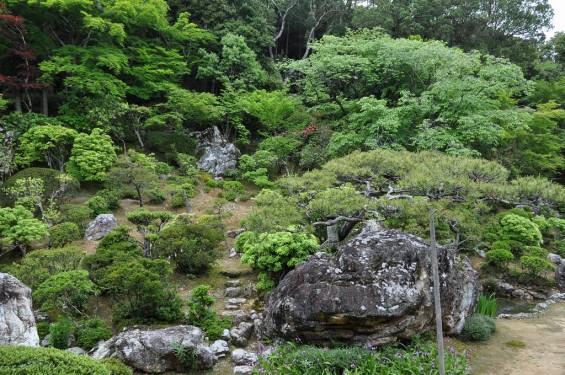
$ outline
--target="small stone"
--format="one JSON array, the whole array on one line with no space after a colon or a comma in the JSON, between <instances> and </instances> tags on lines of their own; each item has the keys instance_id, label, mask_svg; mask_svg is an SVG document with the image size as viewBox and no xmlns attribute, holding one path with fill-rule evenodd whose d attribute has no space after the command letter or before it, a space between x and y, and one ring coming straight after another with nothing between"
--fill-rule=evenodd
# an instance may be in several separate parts
<instances>
[{"instance_id":1,"label":"small stone","mask_svg":"<svg viewBox=\"0 0 565 375\"><path fill-rule=\"evenodd\" d=\"M229 253L229 256L230 258L239 257L239 255L235 249L233 248L232 248Z\"/></svg>"},{"instance_id":2,"label":"small stone","mask_svg":"<svg viewBox=\"0 0 565 375\"><path fill-rule=\"evenodd\" d=\"M241 305L246 303L248 301L244 298L229 298L227 302L232 305Z\"/></svg>"},{"instance_id":3,"label":"small stone","mask_svg":"<svg viewBox=\"0 0 565 375\"><path fill-rule=\"evenodd\" d=\"M246 286L245 291L245 296L251 298L259 296L257 295L259 294L255 284L254 283L250 283Z\"/></svg>"},{"instance_id":4,"label":"small stone","mask_svg":"<svg viewBox=\"0 0 565 375\"><path fill-rule=\"evenodd\" d=\"M238 325L238 327L229 331L232 339L232 343L236 346L243 347L247 346L248 341L251 336L254 327L252 323L243 322Z\"/></svg>"},{"instance_id":5,"label":"small stone","mask_svg":"<svg viewBox=\"0 0 565 375\"><path fill-rule=\"evenodd\" d=\"M48 333L43 339L40 344L42 346L40 347L45 347L49 346L50 336Z\"/></svg>"},{"instance_id":6,"label":"small stone","mask_svg":"<svg viewBox=\"0 0 565 375\"><path fill-rule=\"evenodd\" d=\"M224 340L217 340L209 346L212 351L217 358L221 358L225 356L225 355L229 353L229 349L228 342Z\"/></svg>"},{"instance_id":7,"label":"small stone","mask_svg":"<svg viewBox=\"0 0 565 375\"><path fill-rule=\"evenodd\" d=\"M251 366L235 366L233 372L234 375L251 375L253 372L253 367Z\"/></svg>"},{"instance_id":8,"label":"small stone","mask_svg":"<svg viewBox=\"0 0 565 375\"><path fill-rule=\"evenodd\" d=\"M225 282L225 287L228 288L241 287L241 285L242 285L240 280L229 280Z\"/></svg>"},{"instance_id":9,"label":"small stone","mask_svg":"<svg viewBox=\"0 0 565 375\"><path fill-rule=\"evenodd\" d=\"M232 324L237 327L240 323L247 321L247 316L243 310L236 310L234 311L225 311L221 313L222 318L223 317L231 317L232 319Z\"/></svg>"},{"instance_id":10,"label":"small stone","mask_svg":"<svg viewBox=\"0 0 565 375\"><path fill-rule=\"evenodd\" d=\"M239 349L235 349L232 353L232 361L237 365L253 365L257 362L258 358L256 353L249 352L238 348Z\"/></svg>"},{"instance_id":11,"label":"small stone","mask_svg":"<svg viewBox=\"0 0 565 375\"><path fill-rule=\"evenodd\" d=\"M524 298L526 293L521 289L517 289L512 292L512 296L516 297L517 298Z\"/></svg>"},{"instance_id":12,"label":"small stone","mask_svg":"<svg viewBox=\"0 0 565 375\"><path fill-rule=\"evenodd\" d=\"M226 288L225 296L228 297L238 297L242 296L244 291L242 287L230 287Z\"/></svg>"},{"instance_id":13,"label":"small stone","mask_svg":"<svg viewBox=\"0 0 565 375\"><path fill-rule=\"evenodd\" d=\"M259 315L258 314L253 312L253 313L250 314L250 318L251 320L255 320L259 318Z\"/></svg>"},{"instance_id":14,"label":"small stone","mask_svg":"<svg viewBox=\"0 0 565 375\"><path fill-rule=\"evenodd\" d=\"M84 240L99 240L104 237L111 232L114 228L118 226L117 220L113 214L99 214L94 220L90 222L85 232Z\"/></svg>"},{"instance_id":15,"label":"small stone","mask_svg":"<svg viewBox=\"0 0 565 375\"><path fill-rule=\"evenodd\" d=\"M230 330L228 329L224 329L221 334L220 339L227 341L231 340L230 339Z\"/></svg>"},{"instance_id":16,"label":"small stone","mask_svg":"<svg viewBox=\"0 0 565 375\"><path fill-rule=\"evenodd\" d=\"M78 355L85 355L86 353L86 351L79 347L73 347L66 349L68 351Z\"/></svg>"},{"instance_id":17,"label":"small stone","mask_svg":"<svg viewBox=\"0 0 565 375\"><path fill-rule=\"evenodd\" d=\"M239 306L235 305L231 305L227 304L229 305L225 305L225 309L228 310L235 310L239 309Z\"/></svg>"},{"instance_id":18,"label":"small stone","mask_svg":"<svg viewBox=\"0 0 565 375\"><path fill-rule=\"evenodd\" d=\"M558 255L553 253L549 253L548 256L548 260L554 264L559 265L563 259L562 257Z\"/></svg>"}]
</instances>

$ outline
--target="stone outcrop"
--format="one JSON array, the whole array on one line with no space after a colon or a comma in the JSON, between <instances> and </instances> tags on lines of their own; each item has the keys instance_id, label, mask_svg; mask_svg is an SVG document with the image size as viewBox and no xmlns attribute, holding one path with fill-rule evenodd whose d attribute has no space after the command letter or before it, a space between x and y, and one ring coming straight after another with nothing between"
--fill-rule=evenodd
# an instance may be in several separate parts
<instances>
[{"instance_id":1,"label":"stone outcrop","mask_svg":"<svg viewBox=\"0 0 565 375\"><path fill-rule=\"evenodd\" d=\"M563 260L557 265L555 273L556 281L558 287L561 292L565 292L565 260Z\"/></svg>"},{"instance_id":2,"label":"stone outcrop","mask_svg":"<svg viewBox=\"0 0 565 375\"><path fill-rule=\"evenodd\" d=\"M311 343L322 343L337 342L369 346L387 343L421 334L434 327L433 299L430 248L426 242L417 237L382 228L377 222L368 221L359 235L341 246L335 256L319 253L313 255L284 277L275 290L266 297L266 307L259 334L263 336L296 339ZM458 258L453 249L439 246L438 250L441 289L443 330L447 334L459 333L467 316L473 311L480 289L477 272L472 269L468 260Z\"/></svg>"},{"instance_id":3,"label":"stone outcrop","mask_svg":"<svg viewBox=\"0 0 565 375\"><path fill-rule=\"evenodd\" d=\"M5 273L0 273L0 346L9 345L39 346L39 339L32 307L31 289L12 275Z\"/></svg>"},{"instance_id":4,"label":"stone outcrop","mask_svg":"<svg viewBox=\"0 0 565 375\"><path fill-rule=\"evenodd\" d=\"M215 177L220 177L224 175L227 170L236 168L238 159L241 153L234 144L227 141L215 125L214 127L201 132L194 132L189 135L196 137L198 144L198 150L203 150L203 154L197 163L198 168L209 172Z\"/></svg>"},{"instance_id":5,"label":"stone outcrop","mask_svg":"<svg viewBox=\"0 0 565 375\"><path fill-rule=\"evenodd\" d=\"M116 218L113 214L99 214L94 220L90 222L85 232L84 240L99 240L111 232L114 228L118 226Z\"/></svg>"},{"instance_id":6,"label":"stone outcrop","mask_svg":"<svg viewBox=\"0 0 565 375\"><path fill-rule=\"evenodd\" d=\"M205 335L199 328L187 325L181 325L160 329L147 329L133 328L122 332L98 346L92 353L92 357L97 359L108 358L116 358L137 370L150 373L160 373L168 371L184 371L190 368L207 369L212 367L214 363L214 353L204 342ZM179 352L179 347L185 355L183 359Z\"/></svg>"}]
</instances>

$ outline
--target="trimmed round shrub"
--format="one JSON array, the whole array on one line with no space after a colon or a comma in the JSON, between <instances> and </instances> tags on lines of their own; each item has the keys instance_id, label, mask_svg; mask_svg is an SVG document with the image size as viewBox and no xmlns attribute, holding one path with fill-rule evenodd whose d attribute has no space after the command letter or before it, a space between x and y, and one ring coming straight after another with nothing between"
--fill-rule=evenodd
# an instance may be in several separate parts
<instances>
[{"instance_id":1,"label":"trimmed round shrub","mask_svg":"<svg viewBox=\"0 0 565 375\"><path fill-rule=\"evenodd\" d=\"M104 198L104 199L110 210L118 209L120 206L121 192L111 189L104 189L99 191L96 195L97 196ZM136 194L135 197L137 197Z\"/></svg>"},{"instance_id":2,"label":"trimmed round shrub","mask_svg":"<svg viewBox=\"0 0 565 375\"><path fill-rule=\"evenodd\" d=\"M72 222L76 224L79 228L81 232L81 237L84 232L89 219L93 216L93 212L88 206L80 204L68 204L61 207L62 218L67 222Z\"/></svg>"},{"instance_id":3,"label":"trimmed round shrub","mask_svg":"<svg viewBox=\"0 0 565 375\"><path fill-rule=\"evenodd\" d=\"M501 267L501 266L505 266L514 259L514 255L510 251L505 249L496 248L491 250L486 253L486 259L489 264Z\"/></svg>"},{"instance_id":4,"label":"trimmed round shrub","mask_svg":"<svg viewBox=\"0 0 565 375\"><path fill-rule=\"evenodd\" d=\"M466 320L465 322L460 336L462 340L466 341L479 342L484 342L488 341L492 333L494 333L496 329L496 325L493 319L489 317L483 315L475 314Z\"/></svg>"},{"instance_id":5,"label":"trimmed round shrub","mask_svg":"<svg viewBox=\"0 0 565 375\"><path fill-rule=\"evenodd\" d=\"M536 246L527 246L525 250L524 255L538 257L543 259L547 258L548 254L548 251L540 247Z\"/></svg>"},{"instance_id":6,"label":"trimmed round shrub","mask_svg":"<svg viewBox=\"0 0 565 375\"><path fill-rule=\"evenodd\" d=\"M53 348L42 348L19 346L4 346L0 348L0 374L21 375L76 375L80 374L97 375L131 375L132 371L125 365L113 359L96 360L88 356L75 354L64 350L60 350Z\"/></svg>"},{"instance_id":7,"label":"trimmed round shrub","mask_svg":"<svg viewBox=\"0 0 565 375\"><path fill-rule=\"evenodd\" d=\"M49 229L49 247L63 247L67 244L75 240L79 240L81 236L81 232L76 224L72 222L64 222L55 226L54 226Z\"/></svg>"},{"instance_id":8,"label":"trimmed round shrub","mask_svg":"<svg viewBox=\"0 0 565 375\"><path fill-rule=\"evenodd\" d=\"M492 250L497 249L502 249L510 251L511 249L511 248L510 244L506 241L496 241L492 243L491 248Z\"/></svg>"},{"instance_id":9,"label":"trimmed round shrub","mask_svg":"<svg viewBox=\"0 0 565 375\"><path fill-rule=\"evenodd\" d=\"M542 258L535 256L524 255L520 259L520 263L521 265L531 277L536 277L540 275L542 271L547 271L555 269L555 265L547 260L546 258Z\"/></svg>"},{"instance_id":10,"label":"trimmed round shrub","mask_svg":"<svg viewBox=\"0 0 565 375\"><path fill-rule=\"evenodd\" d=\"M166 194L162 189L158 188L152 188L154 189L147 190L146 193L148 199L148 203L153 204L159 204L165 201L166 199Z\"/></svg>"}]
</instances>

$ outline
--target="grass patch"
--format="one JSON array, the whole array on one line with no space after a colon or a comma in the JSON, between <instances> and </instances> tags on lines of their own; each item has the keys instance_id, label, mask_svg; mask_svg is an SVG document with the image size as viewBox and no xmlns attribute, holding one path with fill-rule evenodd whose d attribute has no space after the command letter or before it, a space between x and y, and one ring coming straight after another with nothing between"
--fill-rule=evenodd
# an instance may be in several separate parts
<instances>
[{"instance_id":1,"label":"grass patch","mask_svg":"<svg viewBox=\"0 0 565 375\"><path fill-rule=\"evenodd\" d=\"M526 345L523 341L514 339L516 340L511 340L506 342L505 345L508 347L518 349L522 349L526 347Z\"/></svg>"}]
</instances>

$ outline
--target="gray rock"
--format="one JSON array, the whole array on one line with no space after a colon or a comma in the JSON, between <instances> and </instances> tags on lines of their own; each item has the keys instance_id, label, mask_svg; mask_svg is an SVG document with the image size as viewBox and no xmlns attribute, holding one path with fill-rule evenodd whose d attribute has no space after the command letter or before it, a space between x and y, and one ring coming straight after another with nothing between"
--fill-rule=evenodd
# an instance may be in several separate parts
<instances>
[{"instance_id":1,"label":"gray rock","mask_svg":"<svg viewBox=\"0 0 565 375\"><path fill-rule=\"evenodd\" d=\"M242 296L244 291L242 287L228 287L227 289L226 287L225 296L228 297L238 297Z\"/></svg>"},{"instance_id":2,"label":"gray rock","mask_svg":"<svg viewBox=\"0 0 565 375\"><path fill-rule=\"evenodd\" d=\"M232 361L237 365L253 365L257 363L258 359L258 357L256 353L249 352L239 348L232 351Z\"/></svg>"},{"instance_id":3,"label":"gray rock","mask_svg":"<svg viewBox=\"0 0 565 375\"><path fill-rule=\"evenodd\" d=\"M210 348L213 352L217 358L219 358L223 357L230 352L228 344L228 342L224 340L217 340L215 341L210 346Z\"/></svg>"},{"instance_id":4,"label":"gray rock","mask_svg":"<svg viewBox=\"0 0 565 375\"><path fill-rule=\"evenodd\" d=\"M521 289L516 289L512 292L512 296L517 298L521 298L521 299L525 298L526 293Z\"/></svg>"},{"instance_id":5,"label":"gray rock","mask_svg":"<svg viewBox=\"0 0 565 375\"><path fill-rule=\"evenodd\" d=\"M40 345L41 347L45 347L49 346L50 336L48 333L41 341Z\"/></svg>"},{"instance_id":6,"label":"gray rock","mask_svg":"<svg viewBox=\"0 0 565 375\"><path fill-rule=\"evenodd\" d=\"M99 214L94 220L90 222L85 232L84 240L99 240L111 232L114 228L118 226L116 218L113 214Z\"/></svg>"},{"instance_id":7,"label":"gray rock","mask_svg":"<svg viewBox=\"0 0 565 375\"><path fill-rule=\"evenodd\" d=\"M565 293L554 293L556 294L552 294L549 298L550 301L557 302L565 302Z\"/></svg>"},{"instance_id":8,"label":"gray rock","mask_svg":"<svg viewBox=\"0 0 565 375\"><path fill-rule=\"evenodd\" d=\"M225 309L228 310L238 310L239 308L239 306L237 305L231 305L227 304L229 305L225 305Z\"/></svg>"},{"instance_id":9,"label":"gray rock","mask_svg":"<svg viewBox=\"0 0 565 375\"><path fill-rule=\"evenodd\" d=\"M434 328L433 297L431 281L430 245L418 237L382 228L375 221L367 221L359 235L341 246L334 257L324 254L315 254L285 276L273 292L267 295L263 322L259 334L264 337L279 337L291 340L299 337L303 342L324 343L331 341L351 344L378 345L410 338ZM443 329L446 334L460 333L466 317L472 314L481 288L477 272L473 270L468 259L457 257L454 249L438 246Z\"/></svg>"},{"instance_id":10,"label":"gray rock","mask_svg":"<svg viewBox=\"0 0 565 375\"><path fill-rule=\"evenodd\" d=\"M240 280L229 280L225 282L225 286L226 288L230 288L241 287L241 285L242 285Z\"/></svg>"},{"instance_id":11,"label":"gray rock","mask_svg":"<svg viewBox=\"0 0 565 375\"><path fill-rule=\"evenodd\" d=\"M242 310L235 310L233 311L225 311L221 313L222 318L223 317L231 317L233 326L237 327L239 324L248 320L247 314Z\"/></svg>"},{"instance_id":12,"label":"gray rock","mask_svg":"<svg viewBox=\"0 0 565 375\"><path fill-rule=\"evenodd\" d=\"M245 288L245 296L249 298L253 298L258 296L259 293L254 283L249 283Z\"/></svg>"},{"instance_id":13,"label":"gray rock","mask_svg":"<svg viewBox=\"0 0 565 375\"><path fill-rule=\"evenodd\" d=\"M233 374L236 375L249 375L253 374L253 371L254 367L252 366L235 366L233 370Z\"/></svg>"},{"instance_id":14,"label":"gray rock","mask_svg":"<svg viewBox=\"0 0 565 375\"><path fill-rule=\"evenodd\" d=\"M222 340L229 341L230 339L230 330L228 329L224 329L220 337Z\"/></svg>"},{"instance_id":15,"label":"gray rock","mask_svg":"<svg viewBox=\"0 0 565 375\"><path fill-rule=\"evenodd\" d=\"M195 136L198 141L198 146L197 151L203 150L205 152L197 163L197 167L210 173L215 177L220 177L224 175L227 170L236 168L238 159L241 153L233 143L229 143L221 133L218 127L215 126L202 132L193 132L189 134Z\"/></svg>"},{"instance_id":16,"label":"gray rock","mask_svg":"<svg viewBox=\"0 0 565 375\"><path fill-rule=\"evenodd\" d=\"M563 258L557 254L551 253L549 253L548 256L548 260L554 264L558 265L562 262Z\"/></svg>"},{"instance_id":17,"label":"gray rock","mask_svg":"<svg viewBox=\"0 0 565 375\"><path fill-rule=\"evenodd\" d=\"M555 273L556 281L558 287L561 292L565 292L565 261L563 261L557 265Z\"/></svg>"},{"instance_id":18,"label":"gray rock","mask_svg":"<svg viewBox=\"0 0 565 375\"><path fill-rule=\"evenodd\" d=\"M236 328L230 330L230 333L232 344L238 347L246 347L253 331L253 327L254 327L252 323L245 322L241 322Z\"/></svg>"},{"instance_id":19,"label":"gray rock","mask_svg":"<svg viewBox=\"0 0 565 375\"><path fill-rule=\"evenodd\" d=\"M229 253L229 256L230 258L239 257L239 253L237 253L237 251L233 248L232 248Z\"/></svg>"},{"instance_id":20,"label":"gray rock","mask_svg":"<svg viewBox=\"0 0 565 375\"><path fill-rule=\"evenodd\" d=\"M186 325L180 325L161 329L145 329L135 328L127 329L106 341L94 350L92 357L97 359L108 358L116 358L137 370L150 373L161 373L167 371L184 371L191 367L191 363L182 362L176 353L175 346L179 346L187 353L194 353L196 362L199 369L207 369L212 367L214 363L214 354L204 341L204 333L197 327Z\"/></svg>"},{"instance_id":21,"label":"gray rock","mask_svg":"<svg viewBox=\"0 0 565 375\"><path fill-rule=\"evenodd\" d=\"M242 305L246 303L248 301L244 298L229 298L227 301L228 304L235 305Z\"/></svg>"},{"instance_id":22,"label":"gray rock","mask_svg":"<svg viewBox=\"0 0 565 375\"><path fill-rule=\"evenodd\" d=\"M18 345L27 346L39 346L39 339L32 307L32 302L31 289L12 275L5 273L0 273L0 346L14 346Z\"/></svg>"},{"instance_id":23,"label":"gray rock","mask_svg":"<svg viewBox=\"0 0 565 375\"><path fill-rule=\"evenodd\" d=\"M72 347L65 350L67 350L68 351L78 355L86 355L86 351L79 347Z\"/></svg>"}]
</instances>

